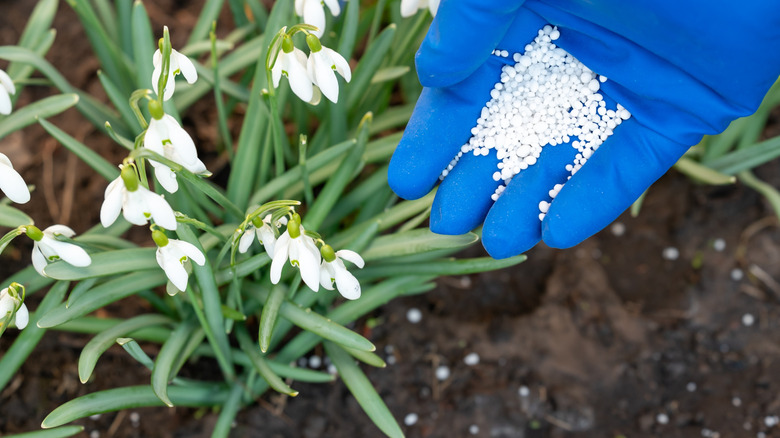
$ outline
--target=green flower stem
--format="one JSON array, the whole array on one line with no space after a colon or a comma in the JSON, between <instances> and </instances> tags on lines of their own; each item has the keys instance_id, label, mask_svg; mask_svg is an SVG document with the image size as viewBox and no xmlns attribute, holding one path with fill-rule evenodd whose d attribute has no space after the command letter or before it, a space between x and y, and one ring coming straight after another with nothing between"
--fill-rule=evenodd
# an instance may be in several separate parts
<instances>
[{"instance_id":1,"label":"green flower stem","mask_svg":"<svg viewBox=\"0 0 780 438\"><path fill-rule=\"evenodd\" d=\"M220 86L220 78L218 57L217 50L216 25L216 21L213 21L211 27L209 34L211 45L211 61L213 72L213 78L214 98L216 103L218 127L219 132L222 139L223 146L227 154L228 162L233 162L233 141L227 123L228 116L226 113L222 93Z\"/></svg>"}]
</instances>

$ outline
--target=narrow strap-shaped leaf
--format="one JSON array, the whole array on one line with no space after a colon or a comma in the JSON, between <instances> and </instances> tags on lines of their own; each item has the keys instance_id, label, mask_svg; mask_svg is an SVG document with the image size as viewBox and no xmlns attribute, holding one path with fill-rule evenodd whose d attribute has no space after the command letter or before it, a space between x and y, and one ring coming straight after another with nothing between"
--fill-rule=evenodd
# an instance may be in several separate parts
<instances>
[{"instance_id":1,"label":"narrow strap-shaped leaf","mask_svg":"<svg viewBox=\"0 0 780 438\"><path fill-rule=\"evenodd\" d=\"M107 180L111 181L119 176L119 171L117 167L111 164L91 149L44 119L40 119L39 122L43 128L65 147L76 155L83 161Z\"/></svg>"},{"instance_id":2,"label":"narrow strap-shaped leaf","mask_svg":"<svg viewBox=\"0 0 780 438\"><path fill-rule=\"evenodd\" d=\"M108 281L92 289L86 293L77 301L68 308L63 304L47 312L38 323L39 327L50 328L85 315L102 307L138 292L160 286L167 282L167 278L162 270L155 271L151 270L127 274Z\"/></svg>"},{"instance_id":3,"label":"narrow strap-shaped leaf","mask_svg":"<svg viewBox=\"0 0 780 438\"><path fill-rule=\"evenodd\" d=\"M117 338L126 336L131 333L142 328L165 324L172 322L169 318L161 315L150 314L135 317L115 325L115 326L98 334L89 341L82 350L78 363L78 369L79 377L82 383L86 383L91 376L98 360L103 353L116 342Z\"/></svg>"},{"instance_id":4,"label":"narrow strap-shaped leaf","mask_svg":"<svg viewBox=\"0 0 780 438\"><path fill-rule=\"evenodd\" d=\"M706 165L711 168L728 175L734 175L744 170L751 169L780 156L780 135L750 146L726 154L720 157L707 162Z\"/></svg>"},{"instance_id":5,"label":"narrow strap-shaped leaf","mask_svg":"<svg viewBox=\"0 0 780 438\"><path fill-rule=\"evenodd\" d=\"M37 310L31 316L27 327L21 331L12 345L3 355L0 359L0 392L5 387L41 339L46 330L38 327L36 324L44 314L61 303L68 288L69 282L60 282L51 288L38 306Z\"/></svg>"},{"instance_id":6,"label":"narrow strap-shaped leaf","mask_svg":"<svg viewBox=\"0 0 780 438\"><path fill-rule=\"evenodd\" d=\"M116 341L124 350L140 363L144 366L151 371L154 367L154 363L152 359L144 352L140 346L134 339L130 338L117 338Z\"/></svg>"},{"instance_id":7,"label":"narrow strap-shaped leaf","mask_svg":"<svg viewBox=\"0 0 780 438\"><path fill-rule=\"evenodd\" d=\"M85 316L73 320L58 326L57 330L77 333L96 334L109 329L115 325L125 320L114 318L104 318L89 316ZM133 333L133 337L140 340L158 343L164 342L170 334L171 330L170 328L159 326L154 326L138 330Z\"/></svg>"},{"instance_id":8,"label":"narrow strap-shaped leaf","mask_svg":"<svg viewBox=\"0 0 780 438\"><path fill-rule=\"evenodd\" d=\"M340 33L340 37L337 51L346 59L349 60L351 56L357 41L357 35L359 23L360 3L358 2L354 2L358 4L347 3L345 7L346 10L344 15L342 28Z\"/></svg>"},{"instance_id":9,"label":"narrow strap-shaped leaf","mask_svg":"<svg viewBox=\"0 0 780 438\"><path fill-rule=\"evenodd\" d=\"M378 428L389 437L403 437L404 435L400 427L387 407L366 376L355 363L351 356L337 345L325 341L324 345L326 353L336 367L343 381L365 412Z\"/></svg>"},{"instance_id":10,"label":"narrow strap-shaped leaf","mask_svg":"<svg viewBox=\"0 0 780 438\"><path fill-rule=\"evenodd\" d=\"M191 322L183 322L176 327L169 338L163 345L157 357L152 371L151 382L152 387L156 395L167 405L171 407L174 406L168 396L168 383L173 376L175 363L195 329L196 325Z\"/></svg>"},{"instance_id":11,"label":"narrow strap-shaped leaf","mask_svg":"<svg viewBox=\"0 0 780 438\"><path fill-rule=\"evenodd\" d=\"M48 97L26 106L17 109L10 115L4 118L0 123L0 138L4 137L10 133L21 129L31 124L36 122L37 119L41 119L58 114L76 105L80 98L74 94L63 94Z\"/></svg>"},{"instance_id":12,"label":"narrow strap-shaped leaf","mask_svg":"<svg viewBox=\"0 0 780 438\"><path fill-rule=\"evenodd\" d=\"M280 315L288 319L296 325L304 329L312 332L323 338L331 340L335 342L355 349L367 351L375 351L376 347L372 343L362 336L327 318L309 309L304 309L295 304L288 301L283 304L280 309Z\"/></svg>"},{"instance_id":13,"label":"narrow strap-shaped leaf","mask_svg":"<svg viewBox=\"0 0 780 438\"><path fill-rule=\"evenodd\" d=\"M18 41L18 45L30 49L35 48L50 28L56 14L58 7L58 0L40 0L32 12Z\"/></svg>"},{"instance_id":14,"label":"narrow strap-shaped leaf","mask_svg":"<svg viewBox=\"0 0 780 438\"><path fill-rule=\"evenodd\" d=\"M698 181L712 185L721 185L734 184L737 178L732 175L727 175L699 163L698 162L686 157L681 157L675 164L673 167L682 173Z\"/></svg>"},{"instance_id":15,"label":"narrow strap-shaped leaf","mask_svg":"<svg viewBox=\"0 0 780 438\"><path fill-rule=\"evenodd\" d=\"M133 133L141 133L141 127L135 114L129 104L128 96L123 94L113 82L110 77L100 70L97 71L98 77L109 99L122 117L125 122L133 131Z\"/></svg>"},{"instance_id":16,"label":"narrow strap-shaped leaf","mask_svg":"<svg viewBox=\"0 0 780 438\"><path fill-rule=\"evenodd\" d=\"M213 343L213 347L220 350L221 354L225 359L219 362L223 371L227 377L231 378L236 374L231 365L229 341L225 329L225 322L221 310L221 298L210 261L207 257L204 266L192 264L194 274L202 296L205 316L210 330L214 336L208 340ZM177 227L177 234L184 240L196 246L201 252L205 253L197 237L187 225L181 224Z\"/></svg>"},{"instance_id":17,"label":"narrow strap-shaped leaf","mask_svg":"<svg viewBox=\"0 0 780 438\"><path fill-rule=\"evenodd\" d=\"M65 438L70 437L82 432L85 427L73 425L53 429L43 430L10 435L4 435L4 438Z\"/></svg>"},{"instance_id":18,"label":"narrow strap-shaped leaf","mask_svg":"<svg viewBox=\"0 0 780 438\"><path fill-rule=\"evenodd\" d=\"M289 387L273 370L264 356L259 350L257 344L252 341L245 327L241 324L236 326L236 333L241 348L249 358L255 370L267 381L271 388L279 392L292 396L297 396L298 392Z\"/></svg>"},{"instance_id":19,"label":"narrow strap-shaped leaf","mask_svg":"<svg viewBox=\"0 0 780 438\"><path fill-rule=\"evenodd\" d=\"M385 277L390 278L405 275L433 275L437 276L454 275L464 275L506 268L524 262L527 258L524 254L509 258L498 260L488 257L464 259L450 259L411 263L387 264L380 264L370 265L354 273L358 278L365 281Z\"/></svg>"},{"instance_id":20,"label":"narrow strap-shaped leaf","mask_svg":"<svg viewBox=\"0 0 780 438\"><path fill-rule=\"evenodd\" d=\"M131 25L133 45L133 56L136 72L135 83L137 88L144 89L152 88L152 78L153 66L152 62L153 54L157 47L148 15L144 6L140 0L136 0L132 9L132 25Z\"/></svg>"},{"instance_id":21,"label":"narrow strap-shaped leaf","mask_svg":"<svg viewBox=\"0 0 780 438\"><path fill-rule=\"evenodd\" d=\"M0 207L0 226L11 228L15 228L21 225L27 225L34 224L33 219L23 212L9 205L1 204Z\"/></svg>"},{"instance_id":22,"label":"narrow strap-shaped leaf","mask_svg":"<svg viewBox=\"0 0 780 438\"><path fill-rule=\"evenodd\" d=\"M345 91L347 94L347 108L352 112L357 106L357 105L365 95L372 79L392 45L396 29L396 24L391 24L381 32L368 48L355 69L350 85Z\"/></svg>"},{"instance_id":23,"label":"narrow strap-shaped leaf","mask_svg":"<svg viewBox=\"0 0 780 438\"><path fill-rule=\"evenodd\" d=\"M191 32L188 40L187 45L206 39L212 24L212 22L216 21L223 5L224 0L207 0L200 12L198 16L199 18Z\"/></svg>"},{"instance_id":24,"label":"narrow strap-shaped leaf","mask_svg":"<svg viewBox=\"0 0 780 438\"><path fill-rule=\"evenodd\" d=\"M244 388L240 382L235 382L232 387L225 403L221 406L220 413L211 435L212 438L228 438L232 429L235 418L241 407L241 399L244 392Z\"/></svg>"},{"instance_id":25,"label":"narrow strap-shaped leaf","mask_svg":"<svg viewBox=\"0 0 780 438\"><path fill-rule=\"evenodd\" d=\"M375 353L352 349L347 347L341 346L342 349L358 360L369 365L379 368L385 368L386 364L384 360Z\"/></svg>"},{"instance_id":26,"label":"narrow strap-shaped leaf","mask_svg":"<svg viewBox=\"0 0 780 438\"><path fill-rule=\"evenodd\" d=\"M765 197L772 207L779 219L780 217L780 192L773 186L759 179L749 170L746 170L739 173L738 176L743 183L757 191Z\"/></svg>"},{"instance_id":27,"label":"narrow strap-shaped leaf","mask_svg":"<svg viewBox=\"0 0 780 438\"><path fill-rule=\"evenodd\" d=\"M131 248L102 252L94 255L92 263L85 267L75 267L63 261L54 262L45 267L45 273L53 278L64 280L74 280L148 270L159 268L155 256L156 248Z\"/></svg>"},{"instance_id":28,"label":"narrow strap-shaped leaf","mask_svg":"<svg viewBox=\"0 0 780 438\"><path fill-rule=\"evenodd\" d=\"M110 412L126 409L155 406L164 406L163 402L156 396L149 385L118 388L96 392L79 397L63 404L50 413L42 422L42 428L49 428L59 426L78 419L101 413ZM210 384L206 385L179 387L170 387L169 392L170 399L176 406L189 407L219 406L227 401L228 389L223 385Z\"/></svg>"},{"instance_id":29,"label":"narrow strap-shaped leaf","mask_svg":"<svg viewBox=\"0 0 780 438\"><path fill-rule=\"evenodd\" d=\"M71 291L66 302L66 306L68 307L74 303L85 293L94 286L98 279L99 278L91 278L78 282Z\"/></svg>"},{"instance_id":30,"label":"narrow strap-shaped leaf","mask_svg":"<svg viewBox=\"0 0 780 438\"><path fill-rule=\"evenodd\" d=\"M126 57L133 58L132 26L132 12L133 0L116 0L116 6L118 30L119 44Z\"/></svg>"},{"instance_id":31,"label":"narrow strap-shaped leaf","mask_svg":"<svg viewBox=\"0 0 780 438\"><path fill-rule=\"evenodd\" d=\"M363 259L367 261L413 254L422 253L435 250L453 248L459 248L469 246L478 240L478 236L473 233L452 236L435 234L426 228L413 230L380 237L374 240L373 244L362 254Z\"/></svg>"},{"instance_id":32,"label":"narrow strap-shaped leaf","mask_svg":"<svg viewBox=\"0 0 780 438\"><path fill-rule=\"evenodd\" d=\"M259 338L259 342L260 350L264 353L268 351L273 333L274 326L276 325L279 310L285 299L287 294L287 287L281 284L273 287L263 307L260 319Z\"/></svg>"}]
</instances>

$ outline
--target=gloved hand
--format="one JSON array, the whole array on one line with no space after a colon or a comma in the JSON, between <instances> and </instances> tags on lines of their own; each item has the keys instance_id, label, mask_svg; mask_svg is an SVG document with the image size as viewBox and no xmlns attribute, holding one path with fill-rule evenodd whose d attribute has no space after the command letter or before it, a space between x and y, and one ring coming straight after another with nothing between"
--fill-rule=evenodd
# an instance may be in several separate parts
<instances>
[{"instance_id":1,"label":"gloved hand","mask_svg":"<svg viewBox=\"0 0 780 438\"><path fill-rule=\"evenodd\" d=\"M483 244L491 256L502 259L528 250L542 239L550 246L561 248L572 247L609 224L705 134L719 134L733 119L753 113L780 72L780 3L760 0L735 1L655 0L443 0L416 58L419 80L425 86L402 139L391 160L388 179L393 190L404 199L416 199L428 193L462 145L466 143L504 64L513 63L511 53L521 52L545 24L557 25L561 37L555 42L596 73L609 78L600 88L605 100L622 104L633 116L621 124L568 183L565 165L572 162L577 151L567 144L544 147L537 163L516 175L496 203L490 199L498 184L492 178L498 162L494 148L489 156L464 155L440 185L433 204L430 223L432 231L442 234L462 234L484 223ZM555 184L566 183L554 200L544 220L540 222L538 204ZM510 51L509 59L490 55L494 49Z\"/></svg>"}]
</instances>

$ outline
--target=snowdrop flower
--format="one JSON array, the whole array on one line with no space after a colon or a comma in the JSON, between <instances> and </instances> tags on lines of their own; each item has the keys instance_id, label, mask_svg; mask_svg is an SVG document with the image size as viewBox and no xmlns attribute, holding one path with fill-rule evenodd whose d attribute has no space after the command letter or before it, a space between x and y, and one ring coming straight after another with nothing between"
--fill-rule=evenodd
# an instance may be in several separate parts
<instances>
[{"instance_id":1,"label":"snowdrop flower","mask_svg":"<svg viewBox=\"0 0 780 438\"><path fill-rule=\"evenodd\" d=\"M27 325L29 321L29 313L27 307L23 302L24 296L24 287L14 281L10 286L4 289L0 290L0 334L4 330L3 323L8 322L15 321L16 327L20 330L24 329ZM10 312L11 318L6 319Z\"/></svg>"},{"instance_id":2,"label":"snowdrop flower","mask_svg":"<svg viewBox=\"0 0 780 438\"><path fill-rule=\"evenodd\" d=\"M0 190L12 201L18 203L27 203L30 199L30 194L27 188L27 186L20 174L14 170L13 165L6 155L0 153Z\"/></svg>"},{"instance_id":3,"label":"snowdrop flower","mask_svg":"<svg viewBox=\"0 0 780 438\"><path fill-rule=\"evenodd\" d=\"M175 231L177 224L173 210L163 197L139 185L138 179L132 166L123 166L120 176L109 184L105 191L105 199L100 212L101 223L104 227L108 227L115 222L121 210L125 219L129 222L136 225L145 225L151 217L159 227Z\"/></svg>"},{"instance_id":4,"label":"snowdrop flower","mask_svg":"<svg viewBox=\"0 0 780 438\"><path fill-rule=\"evenodd\" d=\"M351 70L347 61L337 52L329 48L322 46L318 38L311 34L306 37L311 53L307 62L307 70L311 80L321 91L328 99L335 103L338 101L339 84L335 72L338 72L348 83L351 79Z\"/></svg>"},{"instance_id":5,"label":"snowdrop flower","mask_svg":"<svg viewBox=\"0 0 780 438\"><path fill-rule=\"evenodd\" d=\"M316 292L319 288L320 253L313 239L305 234L299 220L295 218L288 220L287 229L276 242L271 267L271 282L276 285L280 281L282 269L288 257L292 265L299 268L304 283Z\"/></svg>"},{"instance_id":6,"label":"snowdrop flower","mask_svg":"<svg viewBox=\"0 0 780 438\"><path fill-rule=\"evenodd\" d=\"M328 245L324 245L321 251L323 259L320 270L320 283L325 289L332 290L334 281L340 294L344 297L351 300L359 298L361 294L361 288L357 279L345 267L343 259L351 262L361 269L363 268L364 262L361 256L356 252L349 250L341 250L334 252L332 248Z\"/></svg>"},{"instance_id":7,"label":"snowdrop flower","mask_svg":"<svg viewBox=\"0 0 780 438\"><path fill-rule=\"evenodd\" d=\"M174 239L169 239L163 231L157 229L152 232L152 237L158 247L156 254L156 258L157 262L175 288L181 291L186 291L189 274L184 264L190 259L202 267L205 263L205 257L201 251L191 243L185 241Z\"/></svg>"},{"instance_id":8,"label":"snowdrop flower","mask_svg":"<svg viewBox=\"0 0 780 438\"><path fill-rule=\"evenodd\" d=\"M197 81L198 77L196 69L193 63L188 57L171 48L170 63L170 68L165 87L163 99L168 100L173 96L175 85L175 75L181 73L190 85ZM159 79L162 73L162 53L158 48L153 55L153 64L154 68L152 76L152 85L154 92L159 95L158 86Z\"/></svg>"},{"instance_id":9,"label":"snowdrop flower","mask_svg":"<svg viewBox=\"0 0 780 438\"><path fill-rule=\"evenodd\" d=\"M249 248L256 235L259 243L263 245L268 256L273 258L276 241L276 236L274 230L271 225L272 215L268 214L261 221L258 216L248 225L244 233L240 238L238 250L241 253L245 253ZM287 217L282 217L276 224L277 228L281 225L287 225Z\"/></svg>"},{"instance_id":10,"label":"snowdrop flower","mask_svg":"<svg viewBox=\"0 0 780 438\"><path fill-rule=\"evenodd\" d=\"M42 231L33 225L26 226L26 234L34 241L34 245L32 253L32 262L35 269L42 276L47 277L44 271L49 262L55 261L60 259L76 267L85 267L91 265L91 258L84 249L74 244L58 240L56 236L61 235L70 238L74 236L75 232L70 228L64 225L53 225Z\"/></svg>"},{"instance_id":11,"label":"snowdrop flower","mask_svg":"<svg viewBox=\"0 0 780 438\"><path fill-rule=\"evenodd\" d=\"M418 10L423 9L427 7L430 11L433 16L435 16L439 6L440 0L401 0L400 10L402 17L409 17L415 14Z\"/></svg>"},{"instance_id":12,"label":"snowdrop flower","mask_svg":"<svg viewBox=\"0 0 780 438\"><path fill-rule=\"evenodd\" d=\"M307 58L304 52L294 46L291 38L285 34L282 38L281 50L279 51L271 72L274 88L278 87L282 75L287 77L292 90L301 100L316 105L319 101L320 97L319 92L315 93L312 81L307 72Z\"/></svg>"},{"instance_id":13,"label":"snowdrop flower","mask_svg":"<svg viewBox=\"0 0 780 438\"><path fill-rule=\"evenodd\" d=\"M10 95L15 94L16 90L13 81L8 74L4 71L0 69L0 114L7 115L11 113L12 109L12 105Z\"/></svg>"},{"instance_id":14,"label":"snowdrop flower","mask_svg":"<svg viewBox=\"0 0 780 438\"><path fill-rule=\"evenodd\" d=\"M326 23L324 5L327 5L334 17L339 15L341 10L339 4L339 0L295 0L295 7L296 15L303 17L304 23L315 26L318 30L312 32L320 38L325 30Z\"/></svg>"},{"instance_id":15,"label":"snowdrop flower","mask_svg":"<svg viewBox=\"0 0 780 438\"><path fill-rule=\"evenodd\" d=\"M151 100L148 105L152 117L144 137L144 147L149 149L180 165L192 173L202 175L210 175L203 162L199 160L196 148L192 139L173 117L164 113L162 108L156 100ZM150 159L155 171L156 178L166 191L173 193L179 189L175 173L168 166Z\"/></svg>"}]
</instances>

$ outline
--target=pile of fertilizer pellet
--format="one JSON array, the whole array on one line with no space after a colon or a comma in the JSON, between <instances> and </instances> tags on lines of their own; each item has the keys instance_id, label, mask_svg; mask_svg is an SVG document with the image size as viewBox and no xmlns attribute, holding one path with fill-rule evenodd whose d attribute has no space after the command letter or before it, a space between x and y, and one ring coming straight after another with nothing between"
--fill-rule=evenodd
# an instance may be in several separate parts
<instances>
[{"instance_id":1,"label":"pile of fertilizer pellet","mask_svg":"<svg viewBox=\"0 0 780 438\"><path fill-rule=\"evenodd\" d=\"M570 178L578 171L621 122L631 117L630 113L619 104L613 109L608 109L599 90L606 77L597 75L568 53L553 43L561 35L557 28L544 26L532 43L525 46L523 54L517 53L512 55L515 64L503 67L499 81L490 93L491 98L483 108L475 127L471 129L472 136L440 176L443 180L465 153L487 156L494 148L500 161L492 177L499 184L491 199L497 200L514 176L537 163L543 147L569 143L577 152L574 161L566 166ZM539 204L541 221L544 217L551 203L543 199ZM563 185L557 183L549 192L550 198L555 198ZM496 50L492 56L509 57L509 52Z\"/></svg>"}]
</instances>

